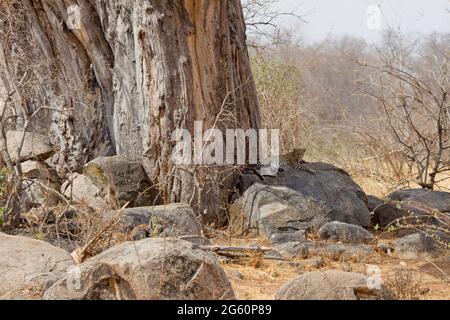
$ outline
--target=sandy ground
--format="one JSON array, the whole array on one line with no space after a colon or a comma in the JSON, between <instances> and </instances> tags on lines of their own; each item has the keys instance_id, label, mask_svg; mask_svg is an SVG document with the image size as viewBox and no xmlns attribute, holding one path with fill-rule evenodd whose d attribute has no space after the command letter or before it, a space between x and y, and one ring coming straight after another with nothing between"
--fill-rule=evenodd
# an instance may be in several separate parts
<instances>
[{"instance_id":1,"label":"sandy ground","mask_svg":"<svg viewBox=\"0 0 450 320\"><path fill-rule=\"evenodd\" d=\"M330 261L326 259L323 267L316 269L311 267L303 268L298 266L295 261L277 261L261 259L253 257L239 261L228 262L222 261L223 266L231 282L238 299L251 300L274 300L277 292L282 285L305 272L320 270L338 269L344 271L365 273L367 264L378 266L382 270L381 279L391 290L400 291L402 286L408 287L415 299L427 300L429 299L450 300L450 255L441 257L430 262L424 260L410 261L402 261L394 256L390 256L383 253L376 253L375 255L367 258L365 262L343 261ZM263 246L268 245L257 239L235 239L228 241L216 239L215 244L249 245L258 244ZM400 270L402 270L401 274L409 279L400 283L396 282Z\"/></svg>"}]
</instances>

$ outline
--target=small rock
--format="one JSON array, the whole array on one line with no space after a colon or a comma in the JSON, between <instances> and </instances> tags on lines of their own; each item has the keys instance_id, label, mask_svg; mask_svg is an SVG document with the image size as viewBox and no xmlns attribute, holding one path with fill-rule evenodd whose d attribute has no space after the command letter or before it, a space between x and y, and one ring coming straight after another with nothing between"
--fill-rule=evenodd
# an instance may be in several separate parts
<instances>
[{"instance_id":1,"label":"small rock","mask_svg":"<svg viewBox=\"0 0 450 320\"><path fill-rule=\"evenodd\" d=\"M25 178L22 184L21 205L24 212L40 206L44 206L50 208L57 205L62 201L58 195L61 185L59 181L59 177L55 170L51 168L44 162L29 160L21 164L21 168L24 179Z\"/></svg>"},{"instance_id":2,"label":"small rock","mask_svg":"<svg viewBox=\"0 0 450 320\"><path fill-rule=\"evenodd\" d=\"M422 233L414 233L397 240L396 245L396 252L399 257L406 260L412 259L425 258L432 258L441 255L444 250L444 248L439 245L431 236L426 235Z\"/></svg>"},{"instance_id":3,"label":"small rock","mask_svg":"<svg viewBox=\"0 0 450 320\"><path fill-rule=\"evenodd\" d=\"M298 261L298 265L300 268L304 268L308 269L313 268L317 269L323 267L325 262L323 258L324 257L311 257L313 258L306 259L299 262Z\"/></svg>"},{"instance_id":4,"label":"small rock","mask_svg":"<svg viewBox=\"0 0 450 320\"><path fill-rule=\"evenodd\" d=\"M305 242L307 241L306 236L306 231L304 230L299 230L293 233L278 233L272 234L272 235L269 240L273 244L279 244L289 242Z\"/></svg>"},{"instance_id":5,"label":"small rock","mask_svg":"<svg viewBox=\"0 0 450 320\"><path fill-rule=\"evenodd\" d=\"M58 183L60 179L56 171L44 162L38 161L34 161L28 160L30 161L22 162L21 166L23 177L30 179L35 179L46 180L54 183Z\"/></svg>"},{"instance_id":6,"label":"small rock","mask_svg":"<svg viewBox=\"0 0 450 320\"><path fill-rule=\"evenodd\" d=\"M21 203L22 208L24 211L28 211L34 208L42 206L49 208L57 206L61 202L61 198L57 196L55 192L59 192L61 185L58 183L54 183L47 180L35 179L28 179L22 182Z\"/></svg>"},{"instance_id":7,"label":"small rock","mask_svg":"<svg viewBox=\"0 0 450 320\"><path fill-rule=\"evenodd\" d=\"M367 257L375 254L375 252L370 246L363 244L350 244L314 242L307 244L309 256L323 256L335 261L349 260L362 261L366 259Z\"/></svg>"},{"instance_id":8,"label":"small rock","mask_svg":"<svg viewBox=\"0 0 450 320\"><path fill-rule=\"evenodd\" d=\"M305 243L297 242L289 242L287 243L279 244L273 248L272 256L278 256L284 259L305 259L308 255L308 247Z\"/></svg>"},{"instance_id":9,"label":"small rock","mask_svg":"<svg viewBox=\"0 0 450 320\"><path fill-rule=\"evenodd\" d=\"M321 239L327 240L340 241L348 243L368 243L374 239L373 235L370 232L359 226L355 225L348 224L336 221L324 224L319 230L319 235Z\"/></svg>"}]
</instances>

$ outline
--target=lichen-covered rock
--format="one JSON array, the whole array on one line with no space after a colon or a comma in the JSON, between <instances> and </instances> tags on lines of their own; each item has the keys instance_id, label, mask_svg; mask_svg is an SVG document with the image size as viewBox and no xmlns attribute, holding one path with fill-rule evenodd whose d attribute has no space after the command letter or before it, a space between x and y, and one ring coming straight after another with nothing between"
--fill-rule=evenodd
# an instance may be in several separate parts
<instances>
[{"instance_id":1,"label":"lichen-covered rock","mask_svg":"<svg viewBox=\"0 0 450 320\"><path fill-rule=\"evenodd\" d=\"M324 258L318 256L314 257L308 258L294 263L296 266L303 269L317 269L322 267L325 265L325 261Z\"/></svg>"},{"instance_id":2,"label":"lichen-covered rock","mask_svg":"<svg viewBox=\"0 0 450 320\"><path fill-rule=\"evenodd\" d=\"M186 241L167 238L147 239L136 242L120 244L94 257L78 266L78 269L68 273L45 292L44 298L51 299L77 300L81 299L98 300L120 299L125 300L163 300L170 299L207 300L234 299L234 294L231 285L224 271L217 261L213 254L199 249L193 244Z\"/></svg>"},{"instance_id":3,"label":"lichen-covered rock","mask_svg":"<svg viewBox=\"0 0 450 320\"><path fill-rule=\"evenodd\" d=\"M123 156L114 156L110 157L102 157L94 159L85 166L84 171L84 175L89 178L94 185L100 190L103 196L109 203L113 207L121 207L128 203L130 207L137 207L154 205L158 204L157 199L158 190L153 187L140 161L133 161Z\"/></svg>"}]
</instances>

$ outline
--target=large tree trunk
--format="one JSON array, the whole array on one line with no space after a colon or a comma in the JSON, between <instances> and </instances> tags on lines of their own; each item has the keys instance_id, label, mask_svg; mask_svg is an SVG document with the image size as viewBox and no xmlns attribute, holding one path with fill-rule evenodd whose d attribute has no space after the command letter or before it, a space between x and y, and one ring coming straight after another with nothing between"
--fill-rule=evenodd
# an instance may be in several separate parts
<instances>
[{"instance_id":1,"label":"large tree trunk","mask_svg":"<svg viewBox=\"0 0 450 320\"><path fill-rule=\"evenodd\" d=\"M34 122L34 129L48 134L59 151L52 161L61 173L78 169L89 160L99 155L122 154L134 159L143 159L148 175L161 191L166 202L187 202L211 219L224 218L220 208L232 179L223 179L227 169L177 168L169 161L173 147L171 136L174 128L185 128L194 132L194 121L203 121L205 128L212 128L215 122L219 128L258 128L260 123L258 108L246 45L245 27L240 0L0 0L0 11L2 22L0 57L0 94L16 90L13 100L15 113L28 113L44 105L50 108L41 112ZM79 5L81 21L78 31L69 29L67 7L74 4Z\"/></svg>"}]
</instances>

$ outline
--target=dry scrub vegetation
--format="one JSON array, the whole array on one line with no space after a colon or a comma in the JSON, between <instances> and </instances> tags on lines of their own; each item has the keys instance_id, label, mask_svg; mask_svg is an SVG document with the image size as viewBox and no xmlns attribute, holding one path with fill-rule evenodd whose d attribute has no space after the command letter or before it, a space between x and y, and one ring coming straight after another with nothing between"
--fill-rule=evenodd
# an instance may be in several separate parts
<instances>
[{"instance_id":1,"label":"dry scrub vegetation","mask_svg":"<svg viewBox=\"0 0 450 320\"><path fill-rule=\"evenodd\" d=\"M448 98L450 91L450 36L446 34L433 34L424 39L412 38L390 30L385 33L383 42L379 45L370 45L361 40L349 38L329 40L313 45L296 44L291 41L255 51L253 55L254 74L258 89L264 126L282 128L282 148L284 152L296 147L307 147L307 160L333 163L349 171L355 180L363 186L367 193L382 196L401 187L420 187L432 189L450 190L450 119Z\"/></svg>"}]
</instances>

